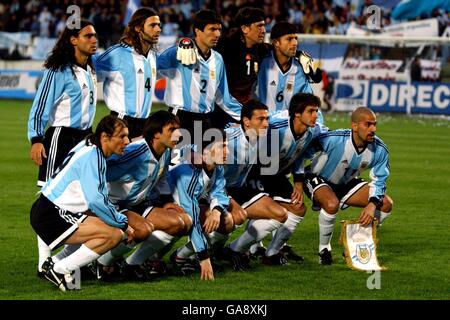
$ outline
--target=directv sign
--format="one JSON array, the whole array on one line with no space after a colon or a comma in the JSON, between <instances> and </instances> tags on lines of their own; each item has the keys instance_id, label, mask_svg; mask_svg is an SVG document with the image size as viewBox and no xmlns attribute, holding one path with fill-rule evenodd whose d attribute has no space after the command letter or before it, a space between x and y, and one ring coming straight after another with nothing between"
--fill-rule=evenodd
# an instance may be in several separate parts
<instances>
[{"instance_id":1,"label":"directv sign","mask_svg":"<svg viewBox=\"0 0 450 320\"><path fill-rule=\"evenodd\" d=\"M335 90L335 105L337 110L343 110L347 111L352 110L356 107L362 105L367 106L377 112L398 112L405 113L410 103L412 113L439 114L450 114L450 84L444 83L437 83L415 82L408 86L406 82L378 81L369 80L361 81L347 81L337 80Z\"/></svg>"}]
</instances>

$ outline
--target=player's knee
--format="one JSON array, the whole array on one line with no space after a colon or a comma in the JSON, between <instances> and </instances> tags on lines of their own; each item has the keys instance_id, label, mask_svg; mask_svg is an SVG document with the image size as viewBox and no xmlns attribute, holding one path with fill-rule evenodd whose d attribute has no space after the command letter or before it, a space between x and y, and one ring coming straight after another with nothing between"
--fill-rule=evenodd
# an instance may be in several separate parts
<instances>
[{"instance_id":1,"label":"player's knee","mask_svg":"<svg viewBox=\"0 0 450 320\"><path fill-rule=\"evenodd\" d=\"M106 247L109 249L116 247L122 239L123 235L123 233L120 229L116 228L109 228L108 226L108 230L104 230L103 234L102 232L102 237L104 241Z\"/></svg>"},{"instance_id":2,"label":"player's knee","mask_svg":"<svg viewBox=\"0 0 450 320\"><path fill-rule=\"evenodd\" d=\"M219 231L224 231L220 233L222 233L227 234L233 231L234 226L234 222L233 218L231 214L226 214L222 225L219 229Z\"/></svg>"},{"instance_id":3,"label":"player's knee","mask_svg":"<svg viewBox=\"0 0 450 320\"><path fill-rule=\"evenodd\" d=\"M247 214L245 210L241 208L239 208L232 211L233 224L236 225L241 225L247 218Z\"/></svg>"},{"instance_id":4,"label":"player's knee","mask_svg":"<svg viewBox=\"0 0 450 320\"><path fill-rule=\"evenodd\" d=\"M303 217L306 213L306 206L302 203L300 204L290 205L288 209L289 211L290 212L297 216Z\"/></svg>"},{"instance_id":5,"label":"player's knee","mask_svg":"<svg viewBox=\"0 0 450 320\"><path fill-rule=\"evenodd\" d=\"M339 201L336 199L328 199L322 204L322 208L329 214L335 214L338 212L339 208Z\"/></svg>"},{"instance_id":6,"label":"player's knee","mask_svg":"<svg viewBox=\"0 0 450 320\"><path fill-rule=\"evenodd\" d=\"M135 238L135 240L139 242L145 240L150 235L152 231L151 227L148 223L144 223L138 226L133 226L134 230Z\"/></svg>"},{"instance_id":7,"label":"player's knee","mask_svg":"<svg viewBox=\"0 0 450 320\"><path fill-rule=\"evenodd\" d=\"M174 220L172 227L173 231L173 235L183 235L185 231L186 227L186 224L182 217L179 214Z\"/></svg>"},{"instance_id":8,"label":"player's knee","mask_svg":"<svg viewBox=\"0 0 450 320\"><path fill-rule=\"evenodd\" d=\"M183 227L179 232L180 235L188 235L193 223L192 224L192 220L188 214L180 214L179 217L183 223Z\"/></svg>"},{"instance_id":9,"label":"player's knee","mask_svg":"<svg viewBox=\"0 0 450 320\"><path fill-rule=\"evenodd\" d=\"M272 216L272 219L276 220L282 223L284 223L287 219L288 215L287 213L288 211L284 208L278 205L274 205L269 208L270 212Z\"/></svg>"}]
</instances>

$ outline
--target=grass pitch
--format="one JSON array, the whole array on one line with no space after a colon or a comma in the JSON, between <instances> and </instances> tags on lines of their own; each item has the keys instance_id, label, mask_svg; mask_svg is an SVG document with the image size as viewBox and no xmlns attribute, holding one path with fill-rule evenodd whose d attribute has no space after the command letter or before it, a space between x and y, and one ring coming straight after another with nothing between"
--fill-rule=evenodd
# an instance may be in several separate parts
<instances>
[{"instance_id":1,"label":"grass pitch","mask_svg":"<svg viewBox=\"0 0 450 320\"><path fill-rule=\"evenodd\" d=\"M450 121L444 119L382 114L378 116L378 134L390 149L391 176L388 181L388 192L394 201L394 211L378 232L379 245L378 250L380 262L390 270L381 273L379 289L368 289L371 274L349 270L341 258L342 248L337 244L342 226L337 223L332 243L335 263L331 266L318 265L318 236L317 213L310 210L310 205L305 220L300 224L289 243L307 260L302 264L291 263L288 267L268 267L256 262L252 271L243 273L234 272L229 268L215 274L215 282L201 282L198 275L183 278L172 276L156 281L143 283L122 282L105 284L90 280L82 281L82 291L63 294L47 281L38 279L36 275L37 252L36 237L29 223L29 211L38 190L35 186L37 168L29 158L30 145L27 140L27 122L31 101L1 100L0 105L0 153L2 191L0 195L0 299L89 299L155 299L159 300L210 299L302 300L311 299L443 299L448 300L450 296L449 266L450 194ZM345 113L325 114L325 122L332 129L349 127L349 115ZM360 210L351 208L340 212L337 221L357 217ZM99 105L97 113L97 120L108 112L104 105ZM237 230L232 238L240 234L241 230Z\"/></svg>"}]
</instances>

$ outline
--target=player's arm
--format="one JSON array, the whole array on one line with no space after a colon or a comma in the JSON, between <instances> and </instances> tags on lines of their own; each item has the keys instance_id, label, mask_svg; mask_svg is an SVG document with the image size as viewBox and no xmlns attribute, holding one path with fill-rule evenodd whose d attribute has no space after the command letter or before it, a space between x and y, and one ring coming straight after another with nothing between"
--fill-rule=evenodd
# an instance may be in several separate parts
<instances>
[{"instance_id":1,"label":"player's arm","mask_svg":"<svg viewBox=\"0 0 450 320\"><path fill-rule=\"evenodd\" d=\"M217 230L220 224L221 216L225 215L229 206L230 202L228 197L225 192L225 186L226 182L223 173L223 167L219 165L216 169L216 178L212 187L209 193L210 195L210 214L206 218L203 227L206 233L208 234L213 231Z\"/></svg>"},{"instance_id":2,"label":"player's arm","mask_svg":"<svg viewBox=\"0 0 450 320\"><path fill-rule=\"evenodd\" d=\"M98 82L102 82L111 76L111 72L118 71L125 58L121 53L118 47L106 51L100 54L95 54L92 56L92 60L96 74Z\"/></svg>"},{"instance_id":3,"label":"player's arm","mask_svg":"<svg viewBox=\"0 0 450 320\"><path fill-rule=\"evenodd\" d=\"M30 157L36 165L42 165L42 158L47 158L47 156L43 144L44 135L46 126L56 101L61 97L64 92L64 85L65 81L63 73L55 70L46 69L44 72L43 78L39 86L29 115L28 126L28 138L31 143Z\"/></svg>"},{"instance_id":4,"label":"player's arm","mask_svg":"<svg viewBox=\"0 0 450 320\"><path fill-rule=\"evenodd\" d=\"M197 197L197 192L196 188L198 184L197 180L201 178L201 171L197 170L192 170L189 165L183 165L183 167L179 167L171 171L170 176L173 186L178 198L177 201L180 206L190 215L193 223L190 233L190 240L191 240L195 251L200 261L209 258L208 249L208 242L204 233L203 232L200 217L200 209Z\"/></svg>"},{"instance_id":5,"label":"player's arm","mask_svg":"<svg viewBox=\"0 0 450 320\"><path fill-rule=\"evenodd\" d=\"M227 113L236 120L240 122L240 113L241 115L242 104L230 94L228 86L227 78L222 58L221 68L219 74L219 84L218 89L216 93L216 103Z\"/></svg>"},{"instance_id":6,"label":"player's arm","mask_svg":"<svg viewBox=\"0 0 450 320\"><path fill-rule=\"evenodd\" d=\"M164 51L159 55L158 55L156 59L157 69L158 74L160 77L164 77L173 78L175 75L175 71L179 65L180 62L177 59L177 46L172 46Z\"/></svg>"},{"instance_id":7,"label":"player's arm","mask_svg":"<svg viewBox=\"0 0 450 320\"><path fill-rule=\"evenodd\" d=\"M386 190L386 182L389 175L389 169L388 150L383 147L378 146L380 151L375 154L376 158L376 163L372 168L370 172L370 177L371 181L369 185L369 202L367 206L363 209L360 215L359 220L362 225L366 225L370 224L373 220L374 216L376 210L381 208Z\"/></svg>"},{"instance_id":8,"label":"player's arm","mask_svg":"<svg viewBox=\"0 0 450 320\"><path fill-rule=\"evenodd\" d=\"M102 157L100 150L94 150L86 154L86 158L83 162L83 166L81 169L81 176L80 181L82 190L88 205L89 209L108 225L119 228L126 232L128 225L128 220L125 215L117 211L113 204L109 200L106 182L106 163L101 158Z\"/></svg>"},{"instance_id":9,"label":"player's arm","mask_svg":"<svg viewBox=\"0 0 450 320\"><path fill-rule=\"evenodd\" d=\"M190 239L197 256L200 262L201 274L201 280L214 280L213 271L208 252L208 242L202 228L200 217L200 207L195 193L196 179L199 179L198 171L184 170L180 172L181 170L177 172L171 172L175 174L170 177L176 180L174 182L179 199L180 204L185 211L191 216L193 223L190 233Z\"/></svg>"}]
</instances>

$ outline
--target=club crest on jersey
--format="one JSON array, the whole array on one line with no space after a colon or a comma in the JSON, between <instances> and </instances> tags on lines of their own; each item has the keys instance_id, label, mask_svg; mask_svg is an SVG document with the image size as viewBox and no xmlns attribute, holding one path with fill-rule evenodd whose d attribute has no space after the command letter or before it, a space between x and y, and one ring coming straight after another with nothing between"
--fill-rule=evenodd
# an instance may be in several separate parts
<instances>
[{"instance_id":1,"label":"club crest on jersey","mask_svg":"<svg viewBox=\"0 0 450 320\"><path fill-rule=\"evenodd\" d=\"M216 71L212 70L210 72L210 78L211 80L215 80L215 72Z\"/></svg>"},{"instance_id":2,"label":"club crest on jersey","mask_svg":"<svg viewBox=\"0 0 450 320\"><path fill-rule=\"evenodd\" d=\"M371 255L371 251L368 245L366 244L357 244L356 247L356 256L359 262L363 263L361 264L366 264L370 261Z\"/></svg>"},{"instance_id":3,"label":"club crest on jersey","mask_svg":"<svg viewBox=\"0 0 450 320\"><path fill-rule=\"evenodd\" d=\"M293 90L293 83L287 83L286 87L286 91L288 92L292 92Z\"/></svg>"},{"instance_id":4,"label":"club crest on jersey","mask_svg":"<svg viewBox=\"0 0 450 320\"><path fill-rule=\"evenodd\" d=\"M258 70L259 66L258 68L258 63L256 62L254 62L254 70L257 75L259 68Z\"/></svg>"},{"instance_id":5,"label":"club crest on jersey","mask_svg":"<svg viewBox=\"0 0 450 320\"><path fill-rule=\"evenodd\" d=\"M152 76L156 76L156 68L152 68Z\"/></svg>"}]
</instances>

